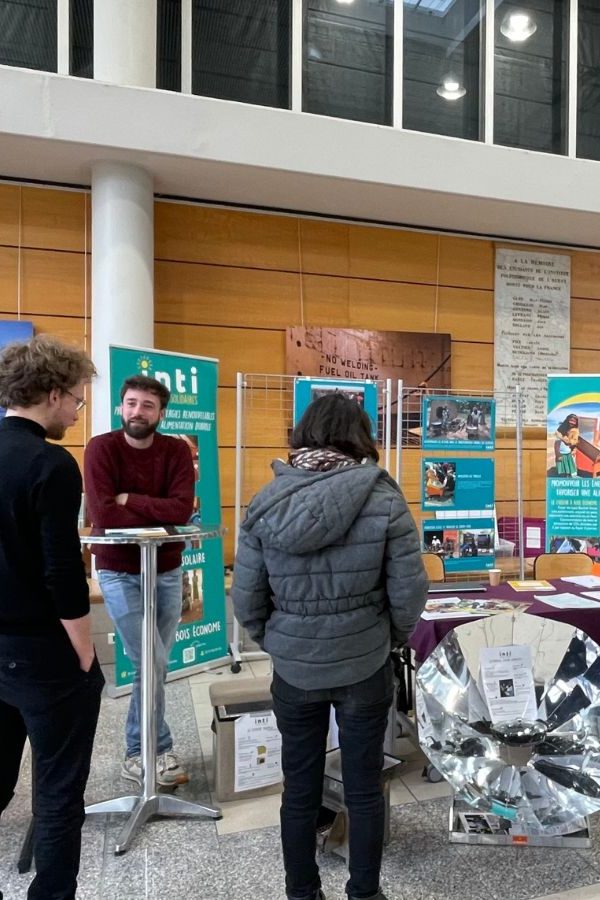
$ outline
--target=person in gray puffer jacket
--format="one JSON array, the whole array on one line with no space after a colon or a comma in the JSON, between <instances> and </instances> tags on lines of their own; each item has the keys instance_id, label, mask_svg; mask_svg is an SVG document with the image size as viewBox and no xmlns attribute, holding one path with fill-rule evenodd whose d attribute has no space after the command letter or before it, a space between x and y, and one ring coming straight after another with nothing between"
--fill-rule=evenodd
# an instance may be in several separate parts
<instances>
[{"instance_id":1,"label":"person in gray puffer jacket","mask_svg":"<svg viewBox=\"0 0 600 900\"><path fill-rule=\"evenodd\" d=\"M283 792L281 828L288 900L324 900L315 858L317 818L321 803L330 706L334 706L339 732L345 800L350 818L348 897L352 900L386 900L379 885L384 832L384 804L381 783L383 743L393 692L390 650L408 640L425 605L428 587L416 527L397 483L380 467L368 416L356 402L336 392L313 401L292 433L289 463L273 462L275 478L252 499L240 531L232 592L236 618L273 658L273 706L282 739Z\"/></svg>"}]
</instances>

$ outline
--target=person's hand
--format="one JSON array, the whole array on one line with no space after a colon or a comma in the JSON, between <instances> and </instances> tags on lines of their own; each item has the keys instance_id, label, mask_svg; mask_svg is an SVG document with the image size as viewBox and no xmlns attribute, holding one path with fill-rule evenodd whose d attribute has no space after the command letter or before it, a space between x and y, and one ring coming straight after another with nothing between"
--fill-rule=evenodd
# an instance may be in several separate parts
<instances>
[{"instance_id":1,"label":"person's hand","mask_svg":"<svg viewBox=\"0 0 600 900\"><path fill-rule=\"evenodd\" d=\"M115 497L115 501L117 505L126 505L128 498L128 493L120 493Z\"/></svg>"}]
</instances>

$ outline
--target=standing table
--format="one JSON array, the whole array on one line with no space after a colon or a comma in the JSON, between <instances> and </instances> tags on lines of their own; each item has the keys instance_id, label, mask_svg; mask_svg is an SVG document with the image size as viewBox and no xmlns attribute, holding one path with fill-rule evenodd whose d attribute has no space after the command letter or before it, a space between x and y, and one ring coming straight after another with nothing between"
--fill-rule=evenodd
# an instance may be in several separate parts
<instances>
[{"instance_id":1,"label":"standing table","mask_svg":"<svg viewBox=\"0 0 600 900\"><path fill-rule=\"evenodd\" d=\"M141 658L141 724L143 780L140 795L123 796L90 805L85 809L86 815L118 812L131 813L115 845L115 854L122 854L128 850L137 831L154 815L221 818L222 814L219 808L208 807L167 794L158 794L156 782L156 737L155 694L156 683L154 638L156 627L156 599L157 547L166 543L206 540L220 536L223 532L220 527L206 529L187 525L185 533L178 533L173 526L165 526L165 533L159 534L148 532L136 534L132 533L106 534L104 529L94 529L88 533L82 532L81 537L82 544L95 545L137 544L140 548L141 561L141 590L143 605L142 647Z\"/></svg>"}]
</instances>

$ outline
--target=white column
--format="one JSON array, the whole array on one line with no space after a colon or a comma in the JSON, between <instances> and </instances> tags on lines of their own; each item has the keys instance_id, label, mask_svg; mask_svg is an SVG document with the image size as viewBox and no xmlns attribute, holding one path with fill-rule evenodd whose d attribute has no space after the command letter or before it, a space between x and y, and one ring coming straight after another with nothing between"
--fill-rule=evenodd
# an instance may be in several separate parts
<instances>
[{"instance_id":1,"label":"white column","mask_svg":"<svg viewBox=\"0 0 600 900\"><path fill-rule=\"evenodd\" d=\"M157 0L94 0L94 76L96 80L130 86L156 87Z\"/></svg>"},{"instance_id":2,"label":"white column","mask_svg":"<svg viewBox=\"0 0 600 900\"><path fill-rule=\"evenodd\" d=\"M154 344L154 266L153 179L147 172L136 166L118 162L98 162L92 168L92 357L100 375L94 379L92 411L92 434L110 430L109 344L151 348Z\"/></svg>"}]
</instances>

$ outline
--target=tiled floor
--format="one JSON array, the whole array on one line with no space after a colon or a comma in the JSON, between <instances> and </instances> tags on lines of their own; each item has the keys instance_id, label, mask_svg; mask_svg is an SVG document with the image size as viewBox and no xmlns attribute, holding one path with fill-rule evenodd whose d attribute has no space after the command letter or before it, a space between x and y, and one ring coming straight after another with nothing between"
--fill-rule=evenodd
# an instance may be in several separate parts
<instances>
[{"instance_id":1,"label":"tiled floor","mask_svg":"<svg viewBox=\"0 0 600 900\"><path fill-rule=\"evenodd\" d=\"M112 849L123 820L118 816L90 818L84 828L79 900L227 900L285 900L278 826L279 796L222 804L222 821L162 820L149 823L126 855L115 857ZM422 778L423 757L406 743L407 762L392 784L391 841L385 852L382 879L389 900L523 900L544 897L549 900L600 900L600 833L591 851L471 847L450 845L447 838L448 790L445 784L430 784ZM212 710L207 696L210 680L249 677L268 673L268 662L245 664L241 675L232 675L228 667L170 683L167 687L168 717L176 738L177 749L191 767L192 783L178 790L178 795L209 803L212 766ZM119 775L123 728L128 699L104 699L86 800L91 802L129 791ZM17 796L0 822L0 885L6 900L24 900L30 876L18 876L13 865L29 819L30 773L26 759ZM328 900L343 900L346 875L344 860L333 854L320 857L324 889Z\"/></svg>"}]
</instances>

